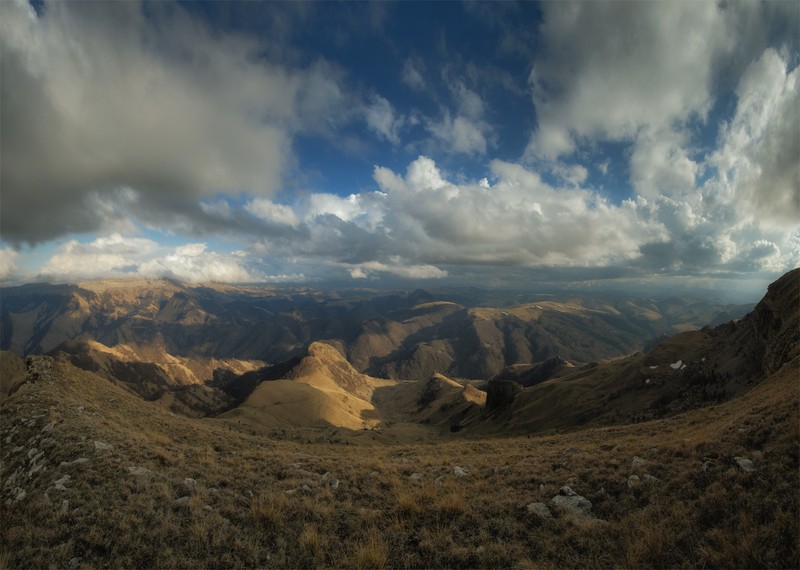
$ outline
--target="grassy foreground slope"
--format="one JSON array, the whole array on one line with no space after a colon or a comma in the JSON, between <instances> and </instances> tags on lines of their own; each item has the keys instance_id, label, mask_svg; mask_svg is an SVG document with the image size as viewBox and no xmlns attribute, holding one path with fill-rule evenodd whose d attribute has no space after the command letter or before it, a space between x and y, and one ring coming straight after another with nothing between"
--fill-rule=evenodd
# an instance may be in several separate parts
<instances>
[{"instance_id":1,"label":"grassy foreground slope","mask_svg":"<svg viewBox=\"0 0 800 570\"><path fill-rule=\"evenodd\" d=\"M281 428L269 436L240 431L230 422L179 417L116 386L101 377L48 358L32 358L26 383L0 406L1 469L0 474L0 567L342 567L365 568L390 567L799 567L800 403L797 375L800 360L796 357L735 400L659 420L624 426L590 428L562 435L448 440L416 445L350 445L364 439L343 430ZM581 516L559 509L553 500L565 484L592 504Z\"/></svg>"}]
</instances>

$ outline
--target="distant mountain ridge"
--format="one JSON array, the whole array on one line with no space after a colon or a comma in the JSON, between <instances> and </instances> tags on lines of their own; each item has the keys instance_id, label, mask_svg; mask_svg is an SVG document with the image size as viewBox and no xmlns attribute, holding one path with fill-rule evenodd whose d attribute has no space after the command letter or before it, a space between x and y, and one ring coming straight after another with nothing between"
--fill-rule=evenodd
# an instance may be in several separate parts
<instances>
[{"instance_id":1,"label":"distant mountain ridge","mask_svg":"<svg viewBox=\"0 0 800 570\"><path fill-rule=\"evenodd\" d=\"M97 342L111 350L135 346L138 351L167 355L176 359L189 358L279 363L302 354L311 343L321 340L338 348L359 371L377 377L422 381L437 372L456 378L488 378L513 365L544 361L556 357L579 363L624 355L642 349L647 341L682 330L698 329L722 314L741 315L745 307L716 302L672 298L631 300L545 295L503 299L475 289L412 292L364 290L322 291L305 288L285 289L265 286L189 285L175 281L142 279L129 281L96 281L70 285L30 285L1 289L0 348L22 355L56 352L64 342ZM487 301L505 306L486 306Z\"/></svg>"}]
</instances>

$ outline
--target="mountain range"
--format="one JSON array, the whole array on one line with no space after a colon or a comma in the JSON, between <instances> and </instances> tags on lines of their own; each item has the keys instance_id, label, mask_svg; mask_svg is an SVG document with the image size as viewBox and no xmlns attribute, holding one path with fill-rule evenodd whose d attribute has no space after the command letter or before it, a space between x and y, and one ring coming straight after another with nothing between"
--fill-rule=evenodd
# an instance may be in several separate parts
<instances>
[{"instance_id":1,"label":"mountain range","mask_svg":"<svg viewBox=\"0 0 800 570\"><path fill-rule=\"evenodd\" d=\"M172 282L25 288L3 292L3 347L49 348L48 355L0 351L0 567L322 567L339 568L436 567L798 567L800 559L800 270L793 270L771 285L762 300L747 315L715 326L696 324L686 314L714 316L714 308L670 312L657 303L599 304L585 300L534 300L494 307L413 293L273 291L258 288L190 287ZM548 346L569 348L615 322L620 333L651 322L651 335L688 328L662 339L642 336L628 355L616 352L591 362L542 351L542 360L505 357L483 377L448 376L449 363L432 372L406 358L380 356L381 341L395 347L461 346L461 339L479 334L484 341L525 321L530 355L547 328L558 322L571 340ZM295 336L269 355L222 348L264 346L295 319ZM236 322L249 323L250 336L236 333ZM399 370L417 370L417 378L399 378ZM662 307L637 320L643 307ZM511 346L513 335L493 337ZM373 376L371 367L393 373Z\"/></svg>"}]
</instances>

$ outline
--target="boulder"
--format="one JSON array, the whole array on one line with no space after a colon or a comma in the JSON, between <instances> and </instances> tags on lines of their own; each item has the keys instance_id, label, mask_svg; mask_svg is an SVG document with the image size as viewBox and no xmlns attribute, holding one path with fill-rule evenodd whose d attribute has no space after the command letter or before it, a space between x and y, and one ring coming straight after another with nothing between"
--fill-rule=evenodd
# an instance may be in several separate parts
<instances>
[{"instance_id":1,"label":"boulder","mask_svg":"<svg viewBox=\"0 0 800 570\"><path fill-rule=\"evenodd\" d=\"M551 503L566 515L578 517L585 517L589 516L592 508L592 504L589 500L573 491L569 486L563 486L560 490L558 494L551 499Z\"/></svg>"},{"instance_id":2,"label":"boulder","mask_svg":"<svg viewBox=\"0 0 800 570\"><path fill-rule=\"evenodd\" d=\"M112 450L113 446L104 442L95 440L94 443L95 450L100 451Z\"/></svg>"},{"instance_id":3,"label":"boulder","mask_svg":"<svg viewBox=\"0 0 800 570\"><path fill-rule=\"evenodd\" d=\"M534 502L536 503L531 503L526 506L528 512L533 514L543 519L547 519L552 518L552 514L547 506L543 503L539 502Z\"/></svg>"}]
</instances>

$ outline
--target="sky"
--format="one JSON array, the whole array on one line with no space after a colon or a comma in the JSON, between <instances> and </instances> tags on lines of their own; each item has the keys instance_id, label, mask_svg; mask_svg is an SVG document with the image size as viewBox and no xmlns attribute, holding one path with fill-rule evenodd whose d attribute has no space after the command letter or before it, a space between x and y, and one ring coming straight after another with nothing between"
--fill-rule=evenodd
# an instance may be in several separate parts
<instances>
[{"instance_id":1,"label":"sky","mask_svg":"<svg viewBox=\"0 0 800 570\"><path fill-rule=\"evenodd\" d=\"M331 2L40 2L0 1L0 278L5 284L141 276L222 282L405 287L451 285L518 288L540 284L594 287L640 287L755 292L800 262L800 5L797 1L739 2L686 1L337 3Z\"/></svg>"}]
</instances>

